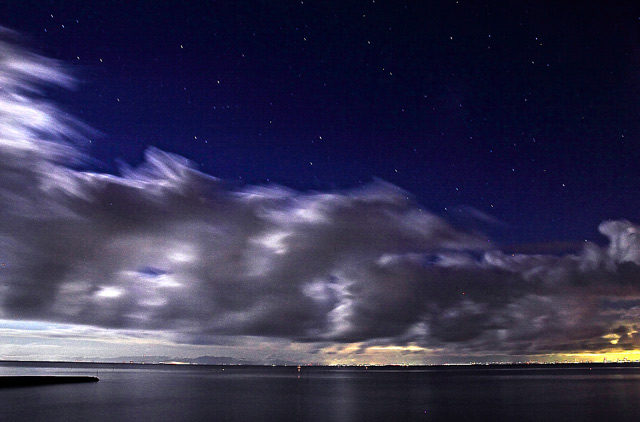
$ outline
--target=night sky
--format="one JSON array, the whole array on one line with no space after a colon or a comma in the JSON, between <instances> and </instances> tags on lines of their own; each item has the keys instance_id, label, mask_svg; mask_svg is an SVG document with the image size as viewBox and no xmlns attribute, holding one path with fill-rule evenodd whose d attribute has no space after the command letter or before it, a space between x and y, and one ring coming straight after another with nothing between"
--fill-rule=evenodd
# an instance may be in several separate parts
<instances>
[{"instance_id":1,"label":"night sky","mask_svg":"<svg viewBox=\"0 0 640 422\"><path fill-rule=\"evenodd\" d=\"M0 248L0 358L49 359L155 355L178 357L209 355L260 362L411 362L542 359L630 354L640 347L640 240L636 234L640 204L640 7L634 2L545 2L383 1L303 1L146 2L93 2L17 1L0 6L0 107Z\"/></svg>"}]
</instances>

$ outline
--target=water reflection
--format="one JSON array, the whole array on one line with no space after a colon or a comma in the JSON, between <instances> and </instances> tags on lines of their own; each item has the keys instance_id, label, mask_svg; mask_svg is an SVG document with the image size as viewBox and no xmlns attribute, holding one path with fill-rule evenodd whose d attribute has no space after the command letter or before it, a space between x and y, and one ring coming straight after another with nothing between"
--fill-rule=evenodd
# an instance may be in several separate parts
<instances>
[{"instance_id":1,"label":"water reflection","mask_svg":"<svg viewBox=\"0 0 640 422\"><path fill-rule=\"evenodd\" d=\"M19 389L4 389L0 395L0 420L59 421L79 420L104 421L177 421L225 420L244 421L379 421L428 420L432 421L475 420L507 421L522 420L567 421L635 420L640 411L640 370L555 372L551 371L528 372L401 370L302 368L241 367L172 367L123 365L92 367L87 365L21 368L0 366L1 373L17 375L29 373L94 375L99 370L100 383L84 385L61 385Z\"/></svg>"}]
</instances>

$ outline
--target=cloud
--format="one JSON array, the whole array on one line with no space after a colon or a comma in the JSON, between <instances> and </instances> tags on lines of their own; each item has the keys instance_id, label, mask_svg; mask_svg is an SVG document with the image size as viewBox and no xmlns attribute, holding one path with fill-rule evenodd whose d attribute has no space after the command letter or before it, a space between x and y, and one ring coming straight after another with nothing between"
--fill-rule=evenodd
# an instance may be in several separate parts
<instances>
[{"instance_id":1,"label":"cloud","mask_svg":"<svg viewBox=\"0 0 640 422\"><path fill-rule=\"evenodd\" d=\"M458 354L504 353L525 354L636 348L640 302L640 228L626 220L603 222L599 231L610 240L605 248L588 242L578 254L511 254L489 249L484 235L459 229L441 218L422 210L402 189L378 180L361 189L324 192L299 192L275 185L239 187L202 173L186 159L150 147L143 165L124 169L118 176L80 171L67 166L71 162L85 159L78 145L84 128L41 95L48 85L73 86L61 64L25 51L6 40L13 35L4 30L0 47L0 226L0 319L42 321L125 330L156 330L182 343L219 344L237 336L284 339L304 343L403 347L413 353L423 348Z\"/></svg>"}]
</instances>

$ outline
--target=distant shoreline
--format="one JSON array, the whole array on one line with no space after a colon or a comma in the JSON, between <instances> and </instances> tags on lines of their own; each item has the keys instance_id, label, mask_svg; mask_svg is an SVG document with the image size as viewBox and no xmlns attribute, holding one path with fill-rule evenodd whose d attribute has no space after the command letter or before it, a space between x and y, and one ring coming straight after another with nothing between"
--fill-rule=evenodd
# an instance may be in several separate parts
<instances>
[{"instance_id":1,"label":"distant shoreline","mask_svg":"<svg viewBox=\"0 0 640 422\"><path fill-rule=\"evenodd\" d=\"M164 367L171 366L187 367L236 368L267 368L271 367L284 368L295 368L299 366L303 369L309 369L313 368L320 369L337 369L341 368L350 369L404 370L446 370L466 369L470 370L479 369L520 369L567 368L640 368L640 362L635 361L625 362L535 362L531 363L521 362L506 362L478 363L418 365L401 364L389 365L365 364L352 365L348 364L324 365L315 364L285 365L259 364L214 364L162 362L95 362L81 361L36 361L0 360L0 366L64 367L70 365L75 365L87 367L103 367L107 368L120 367L124 368L134 366L160 366Z\"/></svg>"}]
</instances>

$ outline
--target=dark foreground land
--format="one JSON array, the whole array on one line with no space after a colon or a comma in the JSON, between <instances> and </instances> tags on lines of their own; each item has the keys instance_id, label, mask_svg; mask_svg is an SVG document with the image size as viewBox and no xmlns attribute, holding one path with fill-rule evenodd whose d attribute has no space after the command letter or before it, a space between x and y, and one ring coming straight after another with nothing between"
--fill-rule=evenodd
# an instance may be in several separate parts
<instances>
[{"instance_id":1,"label":"dark foreground land","mask_svg":"<svg viewBox=\"0 0 640 422\"><path fill-rule=\"evenodd\" d=\"M19 387L35 386L40 385L63 384L96 382L100 380L96 377L90 376L0 376L0 388Z\"/></svg>"}]
</instances>

